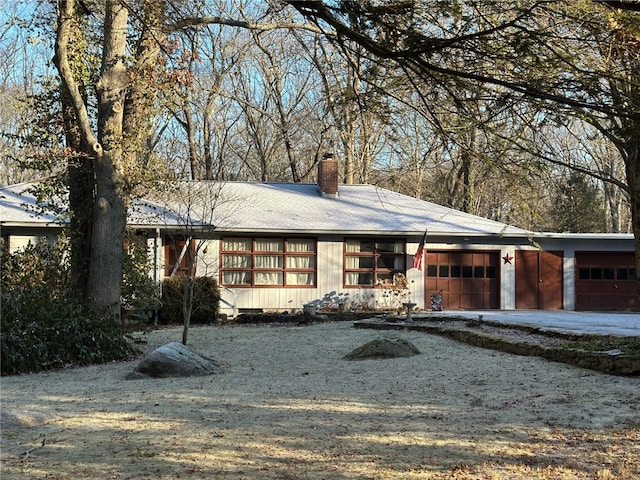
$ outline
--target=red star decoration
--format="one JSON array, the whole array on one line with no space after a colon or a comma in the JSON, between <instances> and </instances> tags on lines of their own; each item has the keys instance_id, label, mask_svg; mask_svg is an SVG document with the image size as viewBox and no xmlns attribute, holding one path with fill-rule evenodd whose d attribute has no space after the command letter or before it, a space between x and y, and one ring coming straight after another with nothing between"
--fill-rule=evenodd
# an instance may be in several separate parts
<instances>
[{"instance_id":1,"label":"red star decoration","mask_svg":"<svg viewBox=\"0 0 640 480\"><path fill-rule=\"evenodd\" d=\"M504 260L504 264L511 264L513 259L514 258L507 253L502 259Z\"/></svg>"}]
</instances>

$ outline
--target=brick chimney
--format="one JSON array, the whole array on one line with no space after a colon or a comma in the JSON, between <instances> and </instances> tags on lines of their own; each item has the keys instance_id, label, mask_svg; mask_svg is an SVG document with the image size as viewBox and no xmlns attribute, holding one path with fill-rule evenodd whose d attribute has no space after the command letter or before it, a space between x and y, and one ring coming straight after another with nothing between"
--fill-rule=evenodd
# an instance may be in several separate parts
<instances>
[{"instance_id":1,"label":"brick chimney","mask_svg":"<svg viewBox=\"0 0 640 480\"><path fill-rule=\"evenodd\" d=\"M338 179L339 175L338 168L338 161L334 159L334 155L329 153L323 155L323 157L318 166L318 186L323 196L336 197L338 196Z\"/></svg>"}]
</instances>

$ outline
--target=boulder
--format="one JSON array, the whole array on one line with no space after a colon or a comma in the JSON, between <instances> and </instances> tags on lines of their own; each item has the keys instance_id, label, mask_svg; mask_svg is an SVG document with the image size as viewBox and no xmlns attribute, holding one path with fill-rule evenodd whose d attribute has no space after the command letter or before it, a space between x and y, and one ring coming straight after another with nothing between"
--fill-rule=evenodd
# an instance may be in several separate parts
<instances>
[{"instance_id":1,"label":"boulder","mask_svg":"<svg viewBox=\"0 0 640 480\"><path fill-rule=\"evenodd\" d=\"M155 378L176 377L185 377L215 374L221 371L220 366L212 359L205 357L188 347L178 342L172 342L158 348L142 359L133 372L126 377L129 379L137 379L151 377Z\"/></svg>"},{"instance_id":2,"label":"boulder","mask_svg":"<svg viewBox=\"0 0 640 480\"><path fill-rule=\"evenodd\" d=\"M400 338L394 338L380 337L365 344L355 349L343 358L348 360L381 359L413 356L421 352L408 340Z\"/></svg>"}]
</instances>

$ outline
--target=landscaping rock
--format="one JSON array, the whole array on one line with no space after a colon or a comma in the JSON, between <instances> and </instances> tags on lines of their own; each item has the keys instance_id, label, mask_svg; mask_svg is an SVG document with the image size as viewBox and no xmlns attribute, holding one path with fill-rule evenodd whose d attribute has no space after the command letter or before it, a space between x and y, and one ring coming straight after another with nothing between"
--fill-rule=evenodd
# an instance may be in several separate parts
<instances>
[{"instance_id":1,"label":"landscaping rock","mask_svg":"<svg viewBox=\"0 0 640 480\"><path fill-rule=\"evenodd\" d=\"M377 359L404 357L412 356L421 353L408 339L396 338L380 337L361 346L355 349L343 358L350 360Z\"/></svg>"},{"instance_id":2,"label":"landscaping rock","mask_svg":"<svg viewBox=\"0 0 640 480\"><path fill-rule=\"evenodd\" d=\"M138 379L150 377L156 378L197 376L215 374L221 371L220 366L213 360L203 356L183 344L177 342L173 342L160 347L141 360L137 367L127 377L127 379Z\"/></svg>"}]
</instances>

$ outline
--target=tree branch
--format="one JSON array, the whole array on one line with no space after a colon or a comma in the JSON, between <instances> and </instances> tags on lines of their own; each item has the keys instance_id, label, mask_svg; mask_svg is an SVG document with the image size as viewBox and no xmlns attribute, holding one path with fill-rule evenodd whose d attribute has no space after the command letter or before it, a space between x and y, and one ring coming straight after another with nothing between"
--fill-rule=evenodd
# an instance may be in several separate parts
<instances>
[{"instance_id":1,"label":"tree branch","mask_svg":"<svg viewBox=\"0 0 640 480\"><path fill-rule=\"evenodd\" d=\"M280 29L288 29L305 30L314 33L322 33L326 35L328 32L314 25L297 23L274 23L264 24L226 18L218 16L205 16L203 17L188 17L182 18L173 23L169 24L167 28L169 32L175 32L188 27L194 27L213 24L229 26L257 31L268 31Z\"/></svg>"},{"instance_id":2,"label":"tree branch","mask_svg":"<svg viewBox=\"0 0 640 480\"><path fill-rule=\"evenodd\" d=\"M91 124L83 98L69 62L68 53L69 42L71 38L74 26L75 12L75 0L60 0L59 5L60 10L58 13L58 26L56 32L54 62L60 74L61 79L65 84L69 93L78 121L81 133L87 144L91 146L95 154L101 154L102 148L91 128Z\"/></svg>"}]
</instances>

